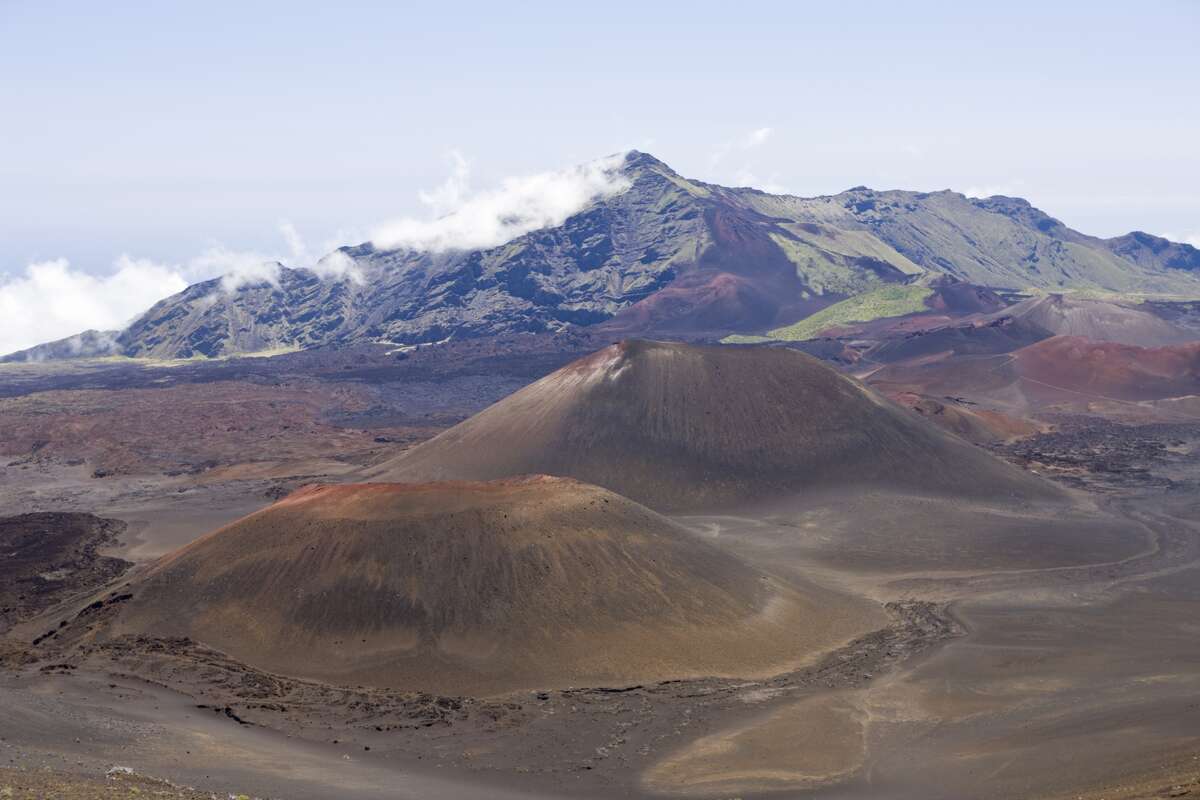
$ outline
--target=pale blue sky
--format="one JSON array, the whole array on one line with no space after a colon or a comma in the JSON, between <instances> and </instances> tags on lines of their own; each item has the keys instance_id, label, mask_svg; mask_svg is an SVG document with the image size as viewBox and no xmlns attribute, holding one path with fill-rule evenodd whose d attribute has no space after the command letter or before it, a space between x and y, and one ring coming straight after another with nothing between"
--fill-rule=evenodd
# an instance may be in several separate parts
<instances>
[{"instance_id":1,"label":"pale blue sky","mask_svg":"<svg viewBox=\"0 0 1200 800\"><path fill-rule=\"evenodd\" d=\"M1138 228L1183 237L1200 235L1200 2L1082 3L800 3L432 3L180 2L110 3L0 0L0 276L20 274L30 262L66 257L76 270L107 274L120 254L178 264L211 247L285 253L278 225L288 219L315 251L335 242L360 240L381 219L425 212L416 194L445 180L451 148L470 160L472 187L485 188L508 176L564 166L632 146L650 151L686 175L726 183L756 182L804 194L832 193L861 183L878 188L989 190L1019 194L1085 232L1109 236ZM746 137L764 127L772 132L753 148Z\"/></svg>"}]
</instances>

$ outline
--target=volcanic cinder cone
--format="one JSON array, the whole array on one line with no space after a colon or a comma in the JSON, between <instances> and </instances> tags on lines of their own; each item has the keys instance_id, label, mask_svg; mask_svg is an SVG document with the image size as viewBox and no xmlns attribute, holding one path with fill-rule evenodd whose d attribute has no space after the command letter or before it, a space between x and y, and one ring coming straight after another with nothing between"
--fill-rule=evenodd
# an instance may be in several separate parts
<instances>
[{"instance_id":1,"label":"volcanic cinder cone","mask_svg":"<svg viewBox=\"0 0 1200 800\"><path fill-rule=\"evenodd\" d=\"M531 477L486 483L378 484L312 487L204 537L161 560L127 589L133 594L109 632L191 637L256 667L300 677L445 693L492 694L513 690L621 684L687 676L768 674L788 668L846 636L850 605L825 591L800 589L767 576L644 507L601 488L559 478Z\"/></svg>"},{"instance_id":2,"label":"volcanic cinder cone","mask_svg":"<svg viewBox=\"0 0 1200 800\"><path fill-rule=\"evenodd\" d=\"M433 439L374 468L367 476L380 480L489 479L529 473L569 476L608 488L661 511L714 509L776 498L818 487L859 487L977 498L1052 497L1057 490L951 435L806 354L779 348L739 348L628 340L573 363L519 391Z\"/></svg>"}]
</instances>

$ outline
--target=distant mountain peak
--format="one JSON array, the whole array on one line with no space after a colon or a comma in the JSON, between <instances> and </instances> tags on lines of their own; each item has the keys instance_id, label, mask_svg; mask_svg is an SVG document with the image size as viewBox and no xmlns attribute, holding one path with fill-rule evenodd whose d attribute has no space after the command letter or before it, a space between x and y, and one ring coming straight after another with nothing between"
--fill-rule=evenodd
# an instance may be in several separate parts
<instances>
[{"instance_id":1,"label":"distant mountain peak","mask_svg":"<svg viewBox=\"0 0 1200 800\"><path fill-rule=\"evenodd\" d=\"M634 149L632 149L626 152L624 165L626 169L645 168L656 168L674 172L665 162L648 153Z\"/></svg>"},{"instance_id":2,"label":"distant mountain peak","mask_svg":"<svg viewBox=\"0 0 1200 800\"><path fill-rule=\"evenodd\" d=\"M625 182L618 191L601 191L563 213L532 217L509 237L473 235L470 214L456 219L449 233L420 221L396 242L479 241L478 246L386 246L373 241L334 251L351 262L357 279L275 265L269 279L213 279L159 302L122 332L72 339L13 355L10 360L66 357L103 351L133 356L177 358L370 341L406 344L519 332L543 332L600 324L620 334L685 333L713 336L783 327L841 299L923 275L946 275L977 286L1058 291L1075 288L1200 295L1200 250L1139 232L1107 240L1079 233L1019 197L970 198L955 192L876 191L862 185L833 196L805 198L716 185L683 177L650 153L632 150L580 167L589 187L604 184L594 170L619 171Z\"/></svg>"}]
</instances>

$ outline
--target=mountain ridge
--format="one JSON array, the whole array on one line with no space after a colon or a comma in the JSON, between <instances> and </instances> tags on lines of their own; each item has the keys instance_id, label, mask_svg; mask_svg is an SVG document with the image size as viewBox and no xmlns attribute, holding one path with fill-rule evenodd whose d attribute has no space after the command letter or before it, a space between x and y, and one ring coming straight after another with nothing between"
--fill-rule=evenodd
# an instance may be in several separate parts
<instances>
[{"instance_id":1,"label":"mountain ridge","mask_svg":"<svg viewBox=\"0 0 1200 800\"><path fill-rule=\"evenodd\" d=\"M161 358L211 357L283 348L302 348L370 341L409 345L460 337L559 330L574 326L600 326L624 334L670 333L712 335L759 331L797 321L837 301L886 285L910 282L931 274L991 288L1200 294L1200 250L1140 232L1104 240L1077 232L1019 197L970 198L957 192L855 189L815 198L771 194L749 187L733 188L684 178L652 155L630 150L617 170L628 188L593 200L558 226L529 231L495 247L434 252L401 248L384 250L370 242L334 251L354 264L357 279L324 277L308 269L279 266L277 280L230 289L218 279L201 282L155 304L123 331L91 332L4 356L8 361L103 355Z\"/></svg>"}]
</instances>

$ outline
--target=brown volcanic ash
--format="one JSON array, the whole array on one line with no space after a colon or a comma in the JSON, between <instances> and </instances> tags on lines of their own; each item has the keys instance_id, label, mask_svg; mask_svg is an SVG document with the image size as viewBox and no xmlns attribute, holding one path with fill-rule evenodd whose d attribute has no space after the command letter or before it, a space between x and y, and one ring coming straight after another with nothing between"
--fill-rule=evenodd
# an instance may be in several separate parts
<instances>
[{"instance_id":1,"label":"brown volcanic ash","mask_svg":"<svg viewBox=\"0 0 1200 800\"><path fill-rule=\"evenodd\" d=\"M486 483L376 484L310 487L166 556L127 589L134 594L109 632L191 637L257 667L299 677L445 693L493 694L511 690L628 683L697 675L742 675L782 671L844 634L844 604L816 590L807 595L767 577L646 508L603 489L567 479L536 477Z\"/></svg>"},{"instance_id":2,"label":"brown volcanic ash","mask_svg":"<svg viewBox=\"0 0 1200 800\"><path fill-rule=\"evenodd\" d=\"M564 475L601 485L662 511L715 508L780 497L818 486L857 486L975 497L1054 494L1048 485L953 437L806 354L780 348L741 348L632 341L603 349L536 382L455 427L375 468L371 474L382 480L487 479L529 473Z\"/></svg>"},{"instance_id":3,"label":"brown volcanic ash","mask_svg":"<svg viewBox=\"0 0 1200 800\"><path fill-rule=\"evenodd\" d=\"M1189 332L1145 310L1115 302L1086 298L1078 298L1061 295L1048 295L1027 300L997 313L996 317L1008 317L1035 325L1053 335L1084 337L1094 340L1146 347L1152 347L1182 343L1194 338Z\"/></svg>"}]
</instances>

